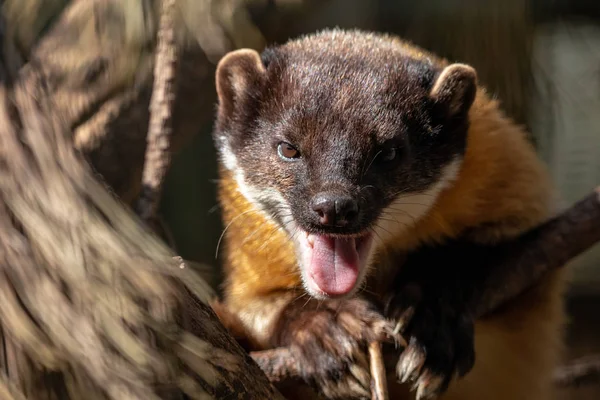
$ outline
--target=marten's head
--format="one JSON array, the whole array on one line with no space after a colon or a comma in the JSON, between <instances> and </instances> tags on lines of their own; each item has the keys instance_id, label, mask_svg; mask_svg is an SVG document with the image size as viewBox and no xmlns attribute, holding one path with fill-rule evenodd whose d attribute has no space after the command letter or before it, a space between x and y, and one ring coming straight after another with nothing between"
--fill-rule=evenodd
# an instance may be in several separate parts
<instances>
[{"instance_id":1,"label":"marten's head","mask_svg":"<svg viewBox=\"0 0 600 400\"><path fill-rule=\"evenodd\" d=\"M456 174L466 146L469 112L476 94L476 72L465 64L442 64L424 52L387 37L364 33L333 30L306 37L264 51L262 55L247 49L234 51L224 57L218 65L216 80L219 102L215 139L224 167L231 171L243 195L285 230L295 245L300 270L306 290L317 298L347 296L355 293L363 280L377 243L411 225L429 210L439 192Z\"/></svg>"}]
</instances>

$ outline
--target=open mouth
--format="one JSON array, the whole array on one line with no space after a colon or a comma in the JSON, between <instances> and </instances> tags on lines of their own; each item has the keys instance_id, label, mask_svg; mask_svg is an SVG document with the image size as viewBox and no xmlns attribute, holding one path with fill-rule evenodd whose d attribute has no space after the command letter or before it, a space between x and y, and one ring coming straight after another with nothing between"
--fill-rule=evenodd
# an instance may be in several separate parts
<instances>
[{"instance_id":1,"label":"open mouth","mask_svg":"<svg viewBox=\"0 0 600 400\"><path fill-rule=\"evenodd\" d=\"M304 271L305 282L311 292L330 297L337 297L347 295L354 290L364 274L372 242L371 233L358 236L335 236L302 232L299 237L302 267Z\"/></svg>"}]
</instances>

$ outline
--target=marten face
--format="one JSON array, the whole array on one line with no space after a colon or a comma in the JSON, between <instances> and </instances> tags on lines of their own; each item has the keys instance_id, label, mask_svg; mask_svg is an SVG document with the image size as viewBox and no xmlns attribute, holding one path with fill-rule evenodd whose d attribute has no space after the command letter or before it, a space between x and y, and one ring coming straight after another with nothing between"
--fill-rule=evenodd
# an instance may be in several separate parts
<instances>
[{"instance_id":1,"label":"marten face","mask_svg":"<svg viewBox=\"0 0 600 400\"><path fill-rule=\"evenodd\" d=\"M254 204L287 231L296 248L298 262L306 290L317 298L349 296L359 288L378 243L407 228L430 209L438 193L456 174L465 149L469 110L475 95L476 85L474 69L460 63L441 68L425 57L416 59L398 43L392 44L373 35L371 41L346 35L323 33L266 51L261 59L255 51L242 50L231 53L222 60L217 69L217 87L219 94L219 112L215 137L224 165L234 173L241 192Z\"/></svg>"}]
</instances>

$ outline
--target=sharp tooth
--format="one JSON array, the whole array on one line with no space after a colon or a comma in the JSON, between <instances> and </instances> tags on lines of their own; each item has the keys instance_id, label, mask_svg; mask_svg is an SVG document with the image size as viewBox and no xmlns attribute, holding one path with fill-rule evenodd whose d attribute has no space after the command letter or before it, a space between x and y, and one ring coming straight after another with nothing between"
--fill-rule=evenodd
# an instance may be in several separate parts
<instances>
[{"instance_id":1,"label":"sharp tooth","mask_svg":"<svg viewBox=\"0 0 600 400\"><path fill-rule=\"evenodd\" d=\"M312 248L314 245L314 239L315 241L314 235L308 234L307 232L307 239L308 243Z\"/></svg>"}]
</instances>

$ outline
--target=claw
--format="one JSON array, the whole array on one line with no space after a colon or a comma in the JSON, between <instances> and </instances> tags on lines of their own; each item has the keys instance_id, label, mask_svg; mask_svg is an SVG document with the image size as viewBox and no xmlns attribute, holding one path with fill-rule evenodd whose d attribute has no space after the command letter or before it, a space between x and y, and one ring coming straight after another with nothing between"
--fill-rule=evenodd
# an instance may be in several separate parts
<instances>
[{"instance_id":1,"label":"claw","mask_svg":"<svg viewBox=\"0 0 600 400\"><path fill-rule=\"evenodd\" d=\"M398 335L405 330L406 327L412 318L415 312L415 308L411 306L407 309L402 314L398 319L394 328L393 333L394 335Z\"/></svg>"},{"instance_id":2,"label":"claw","mask_svg":"<svg viewBox=\"0 0 600 400\"><path fill-rule=\"evenodd\" d=\"M355 364L351 364L350 367L350 372L355 379L366 389L370 388L371 377L369 373L363 368L360 366Z\"/></svg>"},{"instance_id":3,"label":"claw","mask_svg":"<svg viewBox=\"0 0 600 400\"><path fill-rule=\"evenodd\" d=\"M366 399L370 397L370 390L364 387L363 387L361 383L355 380L351 380L348 384L349 391L350 391L349 395L356 395Z\"/></svg>"},{"instance_id":4,"label":"claw","mask_svg":"<svg viewBox=\"0 0 600 400\"><path fill-rule=\"evenodd\" d=\"M432 399L436 397L444 382L444 378L442 376L436 375L429 371L425 371L421 376L416 384L417 388L416 400L420 400L427 399Z\"/></svg>"},{"instance_id":5,"label":"claw","mask_svg":"<svg viewBox=\"0 0 600 400\"><path fill-rule=\"evenodd\" d=\"M416 344L411 341L411 344L404 351L400 357L396 368L398 377L401 383L405 383L409 380L415 380L418 376L425 361L425 354L421 351L419 349Z\"/></svg>"},{"instance_id":6,"label":"claw","mask_svg":"<svg viewBox=\"0 0 600 400\"><path fill-rule=\"evenodd\" d=\"M402 348L406 348L408 345L408 343L404 337L399 333L398 332L397 326L393 329L389 329L386 333L386 337L380 342L393 342L395 349Z\"/></svg>"}]
</instances>

